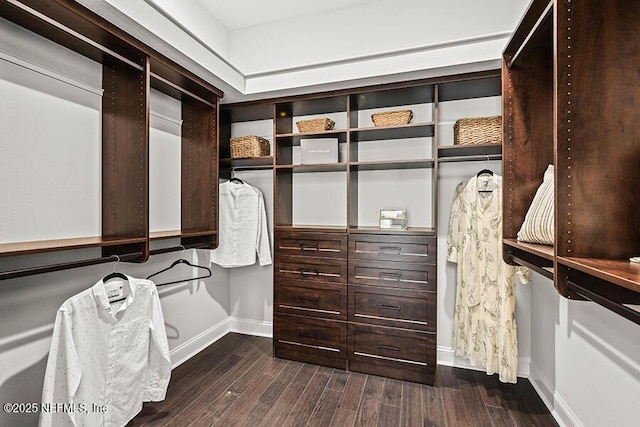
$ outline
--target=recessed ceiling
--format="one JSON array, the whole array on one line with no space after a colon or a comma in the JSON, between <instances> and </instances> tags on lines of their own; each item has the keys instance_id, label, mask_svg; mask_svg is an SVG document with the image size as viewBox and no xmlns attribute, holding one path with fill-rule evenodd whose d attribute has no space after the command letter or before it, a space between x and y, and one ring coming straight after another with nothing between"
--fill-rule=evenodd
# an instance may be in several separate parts
<instances>
[{"instance_id":1,"label":"recessed ceiling","mask_svg":"<svg viewBox=\"0 0 640 427\"><path fill-rule=\"evenodd\" d=\"M208 10L229 30L234 30L242 28L290 18L301 18L311 16L315 14L322 13L371 2L371 0L247 0L197 0Z\"/></svg>"}]
</instances>

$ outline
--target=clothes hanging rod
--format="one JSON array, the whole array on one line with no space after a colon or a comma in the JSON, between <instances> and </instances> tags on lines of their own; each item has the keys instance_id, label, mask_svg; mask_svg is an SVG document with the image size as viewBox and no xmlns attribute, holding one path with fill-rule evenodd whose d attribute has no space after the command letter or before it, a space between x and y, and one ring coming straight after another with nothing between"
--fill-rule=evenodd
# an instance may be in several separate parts
<instances>
[{"instance_id":1,"label":"clothes hanging rod","mask_svg":"<svg viewBox=\"0 0 640 427\"><path fill-rule=\"evenodd\" d=\"M455 162L470 161L479 161L502 160L502 154L490 154L488 155L483 155L461 156L441 157L437 158L439 163Z\"/></svg>"},{"instance_id":2,"label":"clothes hanging rod","mask_svg":"<svg viewBox=\"0 0 640 427\"><path fill-rule=\"evenodd\" d=\"M606 297L581 286L567 278L566 282L568 289L573 291L587 299L606 308L627 319L639 325L640 325L640 312L632 309L616 301L610 299Z\"/></svg>"},{"instance_id":3,"label":"clothes hanging rod","mask_svg":"<svg viewBox=\"0 0 640 427\"><path fill-rule=\"evenodd\" d=\"M122 261L133 261L143 256L143 252L135 252L126 254L95 258L41 266L27 268L0 272L0 280L3 280L40 274L94 265L111 262Z\"/></svg>"},{"instance_id":4,"label":"clothes hanging rod","mask_svg":"<svg viewBox=\"0 0 640 427\"><path fill-rule=\"evenodd\" d=\"M251 165L243 166L234 166L230 169L233 171L252 170L264 170L273 169L273 164L268 164L270 165L261 165L249 166Z\"/></svg>"},{"instance_id":5,"label":"clothes hanging rod","mask_svg":"<svg viewBox=\"0 0 640 427\"><path fill-rule=\"evenodd\" d=\"M554 279L554 272L546 269L514 255L512 252L508 252L508 258L514 262L523 266L531 269L535 271L552 280Z\"/></svg>"},{"instance_id":6,"label":"clothes hanging rod","mask_svg":"<svg viewBox=\"0 0 640 427\"><path fill-rule=\"evenodd\" d=\"M203 249L210 248L213 244L213 242L206 242L204 243L200 243L188 245L184 245L150 250L150 255L155 255L183 250L192 249Z\"/></svg>"}]
</instances>

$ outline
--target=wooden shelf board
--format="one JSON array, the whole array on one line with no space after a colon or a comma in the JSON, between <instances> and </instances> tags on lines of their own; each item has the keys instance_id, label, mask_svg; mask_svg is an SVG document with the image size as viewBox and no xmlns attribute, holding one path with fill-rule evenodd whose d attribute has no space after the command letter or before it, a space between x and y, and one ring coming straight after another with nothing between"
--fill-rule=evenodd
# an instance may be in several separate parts
<instances>
[{"instance_id":1,"label":"wooden shelf board","mask_svg":"<svg viewBox=\"0 0 640 427\"><path fill-rule=\"evenodd\" d=\"M217 231L209 230L190 230L186 231L182 231L179 237L189 237L208 236L214 236L218 234L218 232Z\"/></svg>"},{"instance_id":2,"label":"wooden shelf board","mask_svg":"<svg viewBox=\"0 0 640 427\"><path fill-rule=\"evenodd\" d=\"M463 145L438 146L438 157L442 158L460 156L472 156L483 155L502 154L502 146L501 142L496 144L485 144Z\"/></svg>"},{"instance_id":3,"label":"wooden shelf board","mask_svg":"<svg viewBox=\"0 0 640 427\"><path fill-rule=\"evenodd\" d=\"M558 257L559 263L590 275L636 292L640 292L640 264L634 263L627 260L614 260L590 258L564 257Z\"/></svg>"},{"instance_id":4,"label":"wooden shelf board","mask_svg":"<svg viewBox=\"0 0 640 427\"><path fill-rule=\"evenodd\" d=\"M86 248L111 246L140 243L145 242L147 238L108 238L96 236L94 237L86 237L76 238L47 240L24 242L6 243L0 244L0 257L5 256L9 256L31 254L63 250L80 249Z\"/></svg>"},{"instance_id":5,"label":"wooden shelf board","mask_svg":"<svg viewBox=\"0 0 640 427\"><path fill-rule=\"evenodd\" d=\"M317 132L305 133L295 133L279 134L275 135L276 144L282 144L291 145L295 146L300 145L300 140L306 138L337 138L340 143L345 143L347 138L347 130L343 129L341 130L333 130Z\"/></svg>"},{"instance_id":6,"label":"wooden shelf board","mask_svg":"<svg viewBox=\"0 0 640 427\"><path fill-rule=\"evenodd\" d=\"M408 235L436 235L436 230L432 227L408 227L407 230L403 230L381 229L377 226L356 226L352 227L349 227L348 232L355 234L367 234Z\"/></svg>"},{"instance_id":7,"label":"wooden shelf board","mask_svg":"<svg viewBox=\"0 0 640 427\"><path fill-rule=\"evenodd\" d=\"M320 164L298 165L277 165L276 168L279 171L285 170L289 170L295 173L302 173L325 172L335 172L344 171L346 172L347 168L347 164L343 162L341 163Z\"/></svg>"},{"instance_id":8,"label":"wooden shelf board","mask_svg":"<svg viewBox=\"0 0 640 427\"><path fill-rule=\"evenodd\" d=\"M406 169L419 169L434 168L434 159L422 159L420 160L408 160L390 161L368 162L360 162L350 163L350 167L361 171L368 170L383 170Z\"/></svg>"},{"instance_id":9,"label":"wooden shelf board","mask_svg":"<svg viewBox=\"0 0 640 427\"><path fill-rule=\"evenodd\" d=\"M160 231L150 232L150 240L160 240L164 239L177 238L181 237L181 231L179 230L168 230L164 231Z\"/></svg>"},{"instance_id":10,"label":"wooden shelf board","mask_svg":"<svg viewBox=\"0 0 640 427\"><path fill-rule=\"evenodd\" d=\"M530 243L520 242L514 239L506 239L502 239L504 244L522 251L535 255L539 257L550 261L554 261L554 250L553 246L536 244Z\"/></svg>"},{"instance_id":11,"label":"wooden shelf board","mask_svg":"<svg viewBox=\"0 0 640 427\"><path fill-rule=\"evenodd\" d=\"M358 142L384 140L389 139L400 139L424 137L434 137L434 122L429 122L427 123L416 123L397 126L375 127L359 128L351 129L352 141Z\"/></svg>"},{"instance_id":12,"label":"wooden shelf board","mask_svg":"<svg viewBox=\"0 0 640 427\"><path fill-rule=\"evenodd\" d=\"M220 166L233 167L258 167L263 166L268 167L272 167L273 163L273 156L260 156L262 157L229 159L230 158L220 159Z\"/></svg>"},{"instance_id":13,"label":"wooden shelf board","mask_svg":"<svg viewBox=\"0 0 640 427\"><path fill-rule=\"evenodd\" d=\"M303 231L318 232L341 233L347 233L347 227L345 226L314 225L277 225L274 227L276 231Z\"/></svg>"}]
</instances>

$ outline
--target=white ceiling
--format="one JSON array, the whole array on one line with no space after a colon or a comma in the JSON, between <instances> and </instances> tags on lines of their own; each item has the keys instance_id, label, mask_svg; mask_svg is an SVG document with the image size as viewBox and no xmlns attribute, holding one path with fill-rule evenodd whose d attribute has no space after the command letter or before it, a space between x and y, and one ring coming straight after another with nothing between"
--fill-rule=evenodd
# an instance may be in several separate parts
<instances>
[{"instance_id":1,"label":"white ceiling","mask_svg":"<svg viewBox=\"0 0 640 427\"><path fill-rule=\"evenodd\" d=\"M229 30L233 30L279 20L293 18L300 18L316 14L328 12L371 2L372 0L255 0L197 0L222 24Z\"/></svg>"}]
</instances>

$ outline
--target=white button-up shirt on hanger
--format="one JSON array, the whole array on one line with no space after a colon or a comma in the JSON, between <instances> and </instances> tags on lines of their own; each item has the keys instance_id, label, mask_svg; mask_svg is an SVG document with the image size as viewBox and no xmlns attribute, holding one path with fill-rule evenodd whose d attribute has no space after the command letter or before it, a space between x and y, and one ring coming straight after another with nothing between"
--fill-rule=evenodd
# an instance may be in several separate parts
<instances>
[{"instance_id":1,"label":"white button-up shirt on hanger","mask_svg":"<svg viewBox=\"0 0 640 427\"><path fill-rule=\"evenodd\" d=\"M256 263L256 254L261 266L272 264L269 240L269 236L266 217L264 198L260 190L246 183L227 181L219 185L220 200L219 205L219 247L211 252L211 262L226 268L248 266Z\"/></svg>"},{"instance_id":2,"label":"white button-up shirt on hanger","mask_svg":"<svg viewBox=\"0 0 640 427\"><path fill-rule=\"evenodd\" d=\"M143 401L159 401L164 400L170 377L171 367L165 326L156 287L152 281L128 277L128 281L120 281L126 297L124 301L110 303L103 281L65 301L57 313L43 387L40 426L123 426L141 410ZM107 282L107 287L111 286L116 280Z\"/></svg>"}]
</instances>

